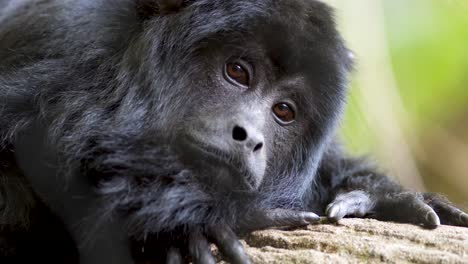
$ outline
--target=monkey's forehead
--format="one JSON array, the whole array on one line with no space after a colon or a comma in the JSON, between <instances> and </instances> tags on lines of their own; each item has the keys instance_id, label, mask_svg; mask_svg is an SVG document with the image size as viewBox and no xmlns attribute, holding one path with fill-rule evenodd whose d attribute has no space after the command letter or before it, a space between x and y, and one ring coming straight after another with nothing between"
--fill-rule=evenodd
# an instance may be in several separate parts
<instances>
[{"instance_id":1,"label":"monkey's forehead","mask_svg":"<svg viewBox=\"0 0 468 264\"><path fill-rule=\"evenodd\" d=\"M204 30L198 31L201 34L219 30L228 31L249 31L255 29L264 31L276 27L286 27L290 29L289 33L298 34L302 33L306 36L316 31L322 32L333 31L335 26L333 19L333 13L331 8L327 5L320 1L312 0L245 0L235 1L215 0L201 0L195 1L191 9L191 25L196 26Z\"/></svg>"},{"instance_id":2,"label":"monkey's forehead","mask_svg":"<svg viewBox=\"0 0 468 264\"><path fill-rule=\"evenodd\" d=\"M338 64L343 56L347 53L339 35L335 28L332 11L329 6L321 2L313 0L247 0L234 1L218 0L200 0L194 2L180 22L179 23L187 26L182 30L189 31L187 39L182 41L189 48L195 46L193 42L203 42L209 39L219 39L224 44L239 44L234 42L244 41L245 47L251 42L261 45L261 49L265 49L276 55L275 61L294 62L300 64L308 59L315 60L322 54L337 54L337 60L330 63ZM328 55L327 60L334 59Z\"/></svg>"}]
</instances>

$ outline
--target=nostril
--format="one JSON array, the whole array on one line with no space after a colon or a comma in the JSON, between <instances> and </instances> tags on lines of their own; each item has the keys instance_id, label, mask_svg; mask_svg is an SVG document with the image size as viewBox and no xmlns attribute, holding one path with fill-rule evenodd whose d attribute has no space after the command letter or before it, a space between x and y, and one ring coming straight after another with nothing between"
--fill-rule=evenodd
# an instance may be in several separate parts
<instances>
[{"instance_id":1,"label":"nostril","mask_svg":"<svg viewBox=\"0 0 468 264\"><path fill-rule=\"evenodd\" d=\"M253 150L253 152L256 152L262 149L263 145L263 143L258 143Z\"/></svg>"},{"instance_id":2,"label":"nostril","mask_svg":"<svg viewBox=\"0 0 468 264\"><path fill-rule=\"evenodd\" d=\"M247 133L245 129L241 127L237 126L235 126L233 130L233 139L237 141L243 141L247 139Z\"/></svg>"}]
</instances>

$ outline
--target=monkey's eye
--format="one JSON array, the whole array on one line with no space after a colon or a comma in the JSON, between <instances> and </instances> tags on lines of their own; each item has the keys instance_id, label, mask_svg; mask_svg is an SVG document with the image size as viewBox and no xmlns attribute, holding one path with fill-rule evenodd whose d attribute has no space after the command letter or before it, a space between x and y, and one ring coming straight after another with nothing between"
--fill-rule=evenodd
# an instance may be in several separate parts
<instances>
[{"instance_id":1,"label":"monkey's eye","mask_svg":"<svg viewBox=\"0 0 468 264\"><path fill-rule=\"evenodd\" d=\"M282 124L287 124L292 123L295 119L295 113L293 108L290 104L282 102L273 106L272 110L277 120Z\"/></svg>"},{"instance_id":2,"label":"monkey's eye","mask_svg":"<svg viewBox=\"0 0 468 264\"><path fill-rule=\"evenodd\" d=\"M237 85L240 85L248 87L250 84L250 76L249 71L246 66L239 62L227 62L225 66L225 77L226 77L228 81L232 82Z\"/></svg>"}]
</instances>

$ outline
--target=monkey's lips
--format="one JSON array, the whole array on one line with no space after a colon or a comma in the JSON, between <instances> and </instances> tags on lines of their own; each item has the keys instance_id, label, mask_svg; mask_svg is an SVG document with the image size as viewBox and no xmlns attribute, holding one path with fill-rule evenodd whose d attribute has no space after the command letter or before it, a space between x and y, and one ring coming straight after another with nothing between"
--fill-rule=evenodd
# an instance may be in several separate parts
<instances>
[{"instance_id":1,"label":"monkey's lips","mask_svg":"<svg viewBox=\"0 0 468 264\"><path fill-rule=\"evenodd\" d=\"M259 184L257 180L258 176L248 169L243 160L237 157L227 154L216 148L198 142L192 139L180 140L180 148L179 150L184 162L192 169L197 172L196 175L203 182L212 187L215 186L238 190L254 190L258 188Z\"/></svg>"}]
</instances>

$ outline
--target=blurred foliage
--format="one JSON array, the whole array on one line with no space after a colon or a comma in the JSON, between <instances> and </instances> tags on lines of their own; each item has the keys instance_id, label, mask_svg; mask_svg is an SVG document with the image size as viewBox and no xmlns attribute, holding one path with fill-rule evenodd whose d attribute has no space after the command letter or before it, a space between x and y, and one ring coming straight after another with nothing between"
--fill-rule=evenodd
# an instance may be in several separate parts
<instances>
[{"instance_id":1,"label":"blurred foliage","mask_svg":"<svg viewBox=\"0 0 468 264\"><path fill-rule=\"evenodd\" d=\"M445 120L465 108L468 100L468 1L464 0L455 1L433 0L399 0L395 1L385 1L386 21L390 51L392 58L394 72L403 102L417 128L431 126L431 119L440 121Z\"/></svg>"},{"instance_id":2,"label":"blurred foliage","mask_svg":"<svg viewBox=\"0 0 468 264\"><path fill-rule=\"evenodd\" d=\"M329 0L337 9L340 26L351 21L356 14L355 5L359 6L358 14L364 16L371 15L377 5L384 16L379 26L384 33L388 55L388 61L394 83L385 86L394 87L394 94L398 95L403 109L398 105L393 109L385 109L398 117L396 120L383 120L379 122L393 122L391 126L399 126L405 137L409 149L424 183L429 191L442 192L458 203L468 207L468 140L468 0L356 0L350 5L349 0ZM360 90L358 79L363 61L358 60L352 83L349 101L342 127L341 134L344 141L351 153L360 154L370 154L383 164L389 164L384 160L390 157L381 154L394 151L398 146L391 148L385 146L383 136L378 134L383 131L370 118L372 111L362 97L362 92L371 87ZM351 33L348 27L344 33L347 40L356 36L363 38L367 29L354 29ZM386 100L385 96L381 96L377 101ZM356 54L361 58L367 54Z\"/></svg>"},{"instance_id":3,"label":"blurred foliage","mask_svg":"<svg viewBox=\"0 0 468 264\"><path fill-rule=\"evenodd\" d=\"M412 123L410 128L418 133L422 133L436 123L448 122L453 117L466 110L468 106L468 1L462 0L457 1L431 0L388 0L383 1L388 42L394 74L401 98L408 114L406 118ZM360 154L373 151L376 147L375 137L369 133L364 123L365 118L357 106L361 97L352 88L343 127L343 132L346 139L354 139L345 141L351 151ZM356 70L359 72L359 61Z\"/></svg>"}]
</instances>

